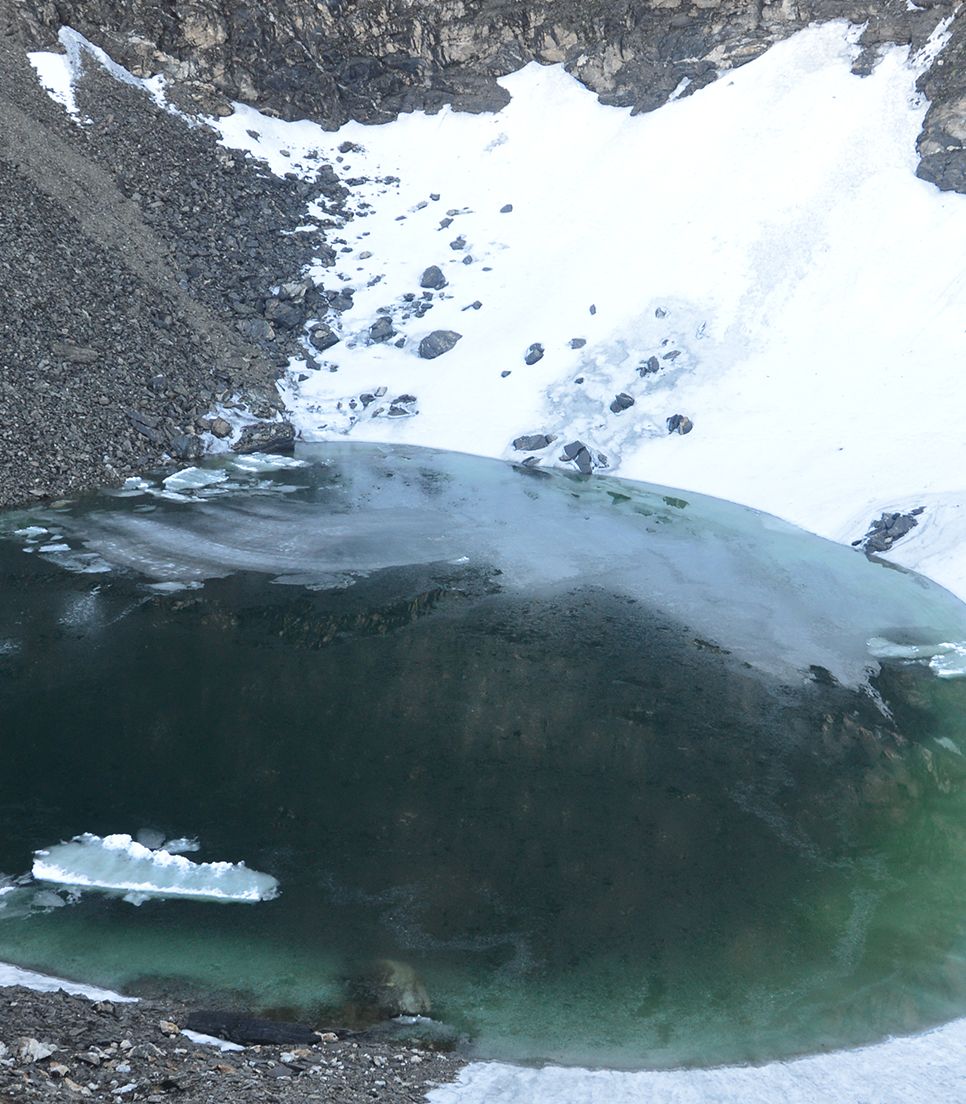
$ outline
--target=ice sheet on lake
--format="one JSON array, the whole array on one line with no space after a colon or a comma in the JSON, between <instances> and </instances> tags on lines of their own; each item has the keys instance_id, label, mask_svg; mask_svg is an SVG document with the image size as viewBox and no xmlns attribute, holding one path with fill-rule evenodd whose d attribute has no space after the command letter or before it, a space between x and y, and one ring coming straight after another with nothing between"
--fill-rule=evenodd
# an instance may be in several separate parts
<instances>
[{"instance_id":1,"label":"ice sheet on lake","mask_svg":"<svg viewBox=\"0 0 966 1104\"><path fill-rule=\"evenodd\" d=\"M198 863L163 850L152 850L123 833L102 837L87 833L68 841L34 853L33 876L38 880L71 887L97 889L122 893L134 904L153 897L189 898L216 901L253 903L272 899L278 894L278 881L270 875L247 868L244 863L216 862Z\"/></svg>"},{"instance_id":2,"label":"ice sheet on lake","mask_svg":"<svg viewBox=\"0 0 966 1104\"><path fill-rule=\"evenodd\" d=\"M108 562L140 572L153 581L198 581L247 570L310 587L334 587L384 569L438 564L447 571L498 570L501 588L523 594L576 586L600 587L635 599L758 668L785 677L801 677L811 665L824 667L844 685L861 685L878 663L866 644L873 636L923 643L966 641L966 607L947 592L922 578L797 529L768 515L702 496L599 477L588 479L559 472L536 471L463 455L410 448L340 444L304 448L299 456L319 462L304 469L307 494L284 498L243 492L218 501L192 501L188 508L162 503L151 515L132 512L123 505L58 518L73 540L82 542Z\"/></svg>"}]
</instances>

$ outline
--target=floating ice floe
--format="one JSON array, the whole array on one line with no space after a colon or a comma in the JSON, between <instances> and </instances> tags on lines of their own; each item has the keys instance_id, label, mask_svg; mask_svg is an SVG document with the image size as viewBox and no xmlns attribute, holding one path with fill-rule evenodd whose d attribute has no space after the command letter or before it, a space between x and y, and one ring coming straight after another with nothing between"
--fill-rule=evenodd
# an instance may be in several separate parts
<instances>
[{"instance_id":1,"label":"floating ice floe","mask_svg":"<svg viewBox=\"0 0 966 1104\"><path fill-rule=\"evenodd\" d=\"M255 452L234 457L231 462L233 467L243 472L263 472L308 466L307 462L293 457L267 453Z\"/></svg>"},{"instance_id":2,"label":"floating ice floe","mask_svg":"<svg viewBox=\"0 0 966 1104\"><path fill-rule=\"evenodd\" d=\"M165 478L163 482L166 489L173 492L188 491L206 487L226 481L229 473L220 468L200 468L192 466L181 470Z\"/></svg>"},{"instance_id":3,"label":"floating ice floe","mask_svg":"<svg viewBox=\"0 0 966 1104\"><path fill-rule=\"evenodd\" d=\"M32 872L35 879L60 885L122 893L125 899L136 905L150 898L185 898L228 902L251 903L273 899L278 893L278 881L271 875L247 868L243 862L195 862L166 850L152 850L123 833L102 837L86 833L66 842L35 852Z\"/></svg>"}]
</instances>

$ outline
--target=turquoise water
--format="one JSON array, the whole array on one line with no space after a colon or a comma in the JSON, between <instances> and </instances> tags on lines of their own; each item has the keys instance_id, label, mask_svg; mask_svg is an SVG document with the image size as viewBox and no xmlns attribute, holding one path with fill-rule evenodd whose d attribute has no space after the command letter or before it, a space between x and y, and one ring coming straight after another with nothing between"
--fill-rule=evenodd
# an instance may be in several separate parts
<instances>
[{"instance_id":1,"label":"turquoise water","mask_svg":"<svg viewBox=\"0 0 966 1104\"><path fill-rule=\"evenodd\" d=\"M251 906L153 899L139 906L93 891L56 908L30 884L0 900L0 959L141 993L166 989L329 1021L351 1013L352 979L375 957L404 961L420 974L438 1019L454 1026L474 1054L637 1067L765 1059L880 1038L964 1013L964 682L938 680L924 664L896 662L879 671L864 642L875 635L910 644L966 639L964 608L939 587L735 506L661 489L527 472L485 461L415 451L335 447L301 454L305 467L241 472L225 461L211 486L158 485L9 517L0 550L1 873L29 871L33 851L81 833L137 832L142 826L201 840L197 860L240 860L279 879L280 897Z\"/></svg>"}]
</instances>

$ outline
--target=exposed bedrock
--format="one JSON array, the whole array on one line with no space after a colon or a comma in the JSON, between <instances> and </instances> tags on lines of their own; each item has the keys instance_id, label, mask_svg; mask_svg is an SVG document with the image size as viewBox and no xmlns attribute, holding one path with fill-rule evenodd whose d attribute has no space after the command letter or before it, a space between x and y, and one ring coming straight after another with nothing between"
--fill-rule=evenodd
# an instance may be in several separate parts
<instances>
[{"instance_id":1,"label":"exposed bedrock","mask_svg":"<svg viewBox=\"0 0 966 1104\"><path fill-rule=\"evenodd\" d=\"M865 27L856 73L869 73L880 47L893 43L921 46L942 18L955 14L952 42L921 82L932 103L920 141L920 175L942 188L966 191L966 63L966 5L946 0L790 0L443 0L430 4L418 0L101 0L3 0L10 22L20 24L32 45L50 44L61 24L74 26L141 76L161 70L184 85L188 97L205 110L228 111L227 100L239 99L288 118L308 116L335 127L351 118L378 123L405 111L437 109L448 103L467 111L497 110L507 99L495 80L530 61L562 64L606 103L647 111L709 83L721 70L739 66L812 21L846 18Z\"/></svg>"}]
</instances>

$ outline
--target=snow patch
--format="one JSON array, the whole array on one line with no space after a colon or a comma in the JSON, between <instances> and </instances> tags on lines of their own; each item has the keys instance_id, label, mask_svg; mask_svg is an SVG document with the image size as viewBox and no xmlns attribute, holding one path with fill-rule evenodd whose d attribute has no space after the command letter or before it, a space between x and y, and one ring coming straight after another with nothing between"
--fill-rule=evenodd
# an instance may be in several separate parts
<instances>
[{"instance_id":1,"label":"snow patch","mask_svg":"<svg viewBox=\"0 0 966 1104\"><path fill-rule=\"evenodd\" d=\"M68 842L35 852L32 872L35 879L61 885L121 892L130 903L139 904L152 897L174 897L250 903L273 899L278 893L278 881L271 875L248 869L244 863L216 862L197 863L164 850L152 850L123 833L102 837L86 833Z\"/></svg>"},{"instance_id":2,"label":"snow patch","mask_svg":"<svg viewBox=\"0 0 966 1104\"><path fill-rule=\"evenodd\" d=\"M0 962L0 987L20 986L39 992L54 992L62 990L72 995L82 996L92 1001L109 1001L117 1003L135 1003L137 998L122 995L109 989L83 984L25 969L11 964Z\"/></svg>"}]
</instances>

